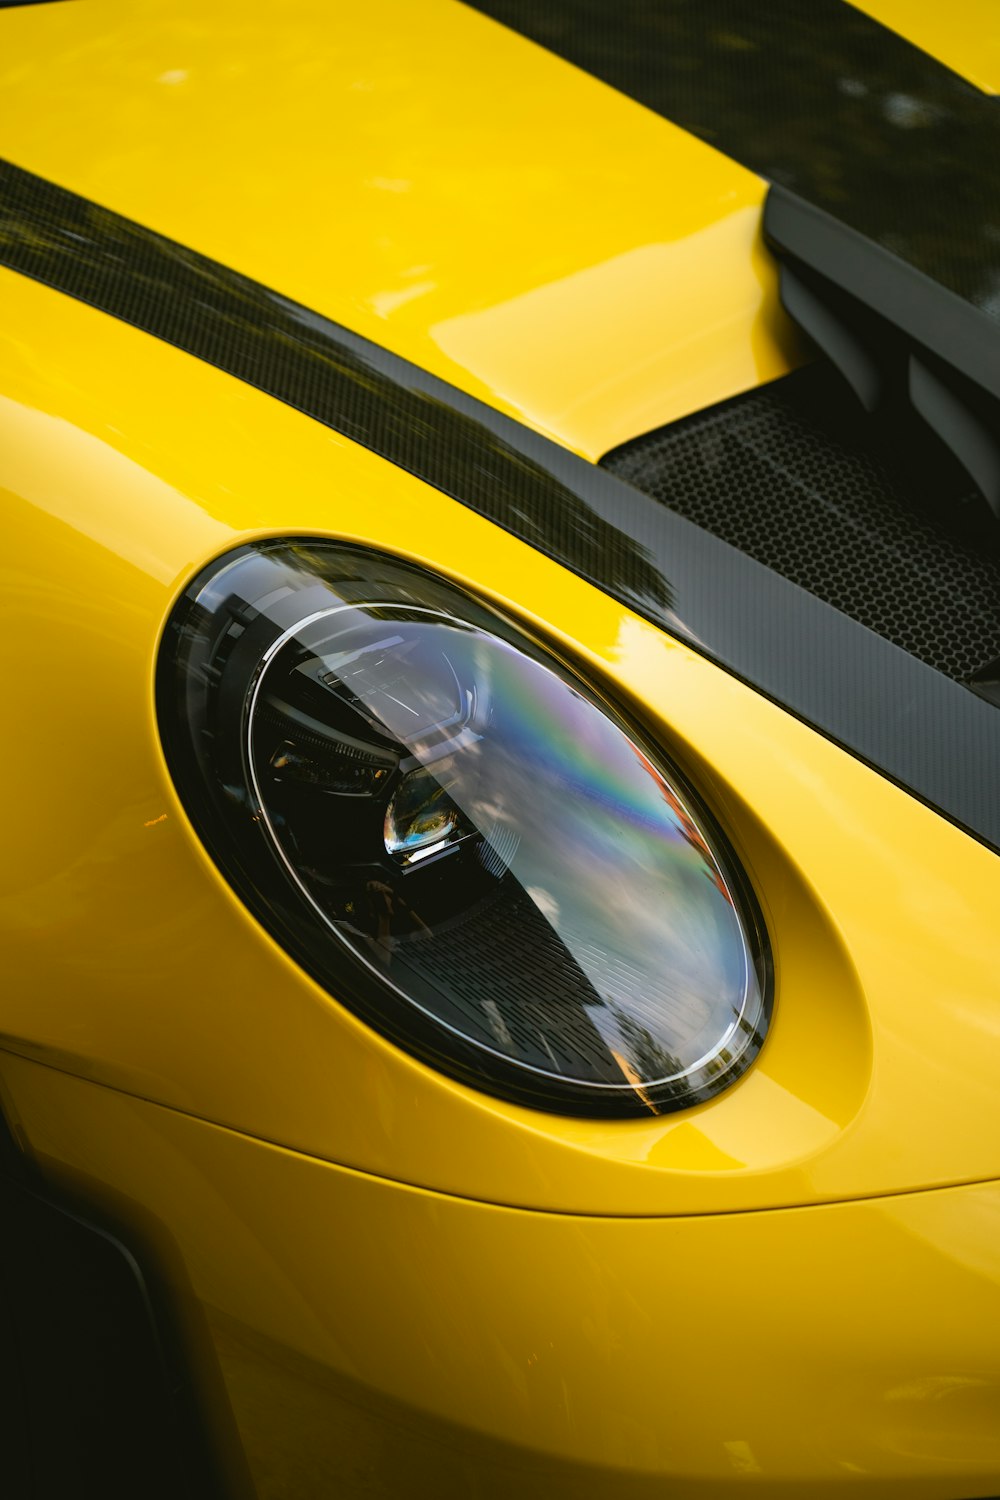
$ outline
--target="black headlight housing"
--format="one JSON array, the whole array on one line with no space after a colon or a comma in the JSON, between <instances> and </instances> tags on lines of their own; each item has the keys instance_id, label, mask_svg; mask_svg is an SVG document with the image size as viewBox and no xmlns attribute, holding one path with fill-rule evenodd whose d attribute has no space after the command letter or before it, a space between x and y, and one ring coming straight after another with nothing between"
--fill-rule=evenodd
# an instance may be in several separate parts
<instances>
[{"instance_id":1,"label":"black headlight housing","mask_svg":"<svg viewBox=\"0 0 1000 1500\"><path fill-rule=\"evenodd\" d=\"M517 623L445 579L381 552L312 538L257 543L223 556L194 579L170 617L161 648L157 681L158 716L168 765L194 825L221 870L257 918L328 992L391 1040L462 1082L520 1103L564 1113L621 1117L677 1109L709 1098L740 1076L763 1043L771 1005L770 953L756 901L723 835L678 772L620 709Z\"/></svg>"}]
</instances>

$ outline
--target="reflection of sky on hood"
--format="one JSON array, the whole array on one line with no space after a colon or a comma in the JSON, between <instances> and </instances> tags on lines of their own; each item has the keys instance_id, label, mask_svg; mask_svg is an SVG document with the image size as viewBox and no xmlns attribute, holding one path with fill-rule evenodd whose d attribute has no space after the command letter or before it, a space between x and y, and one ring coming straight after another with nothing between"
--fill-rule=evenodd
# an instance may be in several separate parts
<instances>
[{"instance_id":1,"label":"reflection of sky on hood","mask_svg":"<svg viewBox=\"0 0 1000 1500\"><path fill-rule=\"evenodd\" d=\"M395 625L373 622L376 643L403 633L405 642L358 656L343 677L387 730L428 764L445 748L437 726L450 719L450 732L466 727L448 761L448 792L467 818L494 844L506 848L513 872L606 1002L588 1009L610 1049L627 1057L644 1081L691 1066L713 1051L743 1005L749 970L738 917L703 837L672 788L642 752L594 705L554 672L495 637L468 629L448 628L440 621Z\"/></svg>"}]
</instances>

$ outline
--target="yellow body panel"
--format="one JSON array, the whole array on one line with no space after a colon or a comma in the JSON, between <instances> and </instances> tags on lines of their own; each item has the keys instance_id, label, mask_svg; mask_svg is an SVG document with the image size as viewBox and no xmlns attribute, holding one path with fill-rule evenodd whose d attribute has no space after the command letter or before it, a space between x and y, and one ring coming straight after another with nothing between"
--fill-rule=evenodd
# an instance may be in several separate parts
<instances>
[{"instance_id":1,"label":"yellow body panel","mask_svg":"<svg viewBox=\"0 0 1000 1500\"><path fill-rule=\"evenodd\" d=\"M232 0L179 4L171 0L88 0L85 5L35 6L0 14L0 155L261 281L594 458L639 433L780 375L798 359L796 340L777 303L776 275L759 242L764 182L680 129L453 0L379 0L370 6L337 5L334 25L328 0L285 0L280 11Z\"/></svg>"},{"instance_id":2,"label":"yellow body panel","mask_svg":"<svg viewBox=\"0 0 1000 1500\"><path fill-rule=\"evenodd\" d=\"M746 1485L756 1494L810 1499L838 1482L860 1497L938 1500L993 1494L1000 1465L1000 1184L828 1207L683 1219L588 1217L515 1211L407 1188L317 1162L17 1059L3 1058L8 1103L47 1169L100 1183L118 1215L164 1224L207 1316L260 1500L318 1500L331 1495L613 1500L720 1500Z\"/></svg>"},{"instance_id":3,"label":"yellow body panel","mask_svg":"<svg viewBox=\"0 0 1000 1500\"><path fill-rule=\"evenodd\" d=\"M1000 1489L1000 859L929 809L685 646L454 501L327 429L176 349L13 273L0 270L0 676L9 710L0 744L5 859L0 867L0 1103L43 1173L133 1230L207 1318L258 1500L474 1495L483 1500L713 1500L747 1484L761 1494L809 1498L835 1485L898 1500L971 1500ZM660 741L724 826L756 890L773 944L776 986L771 1032L747 1075L709 1103L662 1118L598 1122L538 1113L465 1088L381 1039L304 974L245 910L197 840L163 763L152 704L156 649L172 605L198 568L244 540L291 533L345 538L415 558L496 602L550 640ZM361 11L304 0L268 7L93 0L0 12L0 155L173 237L332 317L593 458L630 436L782 373L796 357L757 238L763 183L668 124L458 4L387 0Z\"/></svg>"},{"instance_id":4,"label":"yellow body panel","mask_svg":"<svg viewBox=\"0 0 1000 1500\"><path fill-rule=\"evenodd\" d=\"M582 581L416 479L221 372L39 285L0 272L0 490L4 517L2 671L30 733L30 798L14 797L6 808L1 918L6 953L0 1029L13 1049L150 1099L354 1168L470 1197L563 1211L649 1214L714 1212L860 1196L1000 1176L1000 930L1000 862L991 852L805 726ZM312 532L362 541L424 561L520 614L626 702L674 756L726 826L757 889L775 948L775 1020L757 1065L712 1103L665 1118L602 1124L533 1113L463 1089L381 1040L310 982L246 913L195 839L163 765L152 713L152 678L158 635L175 598L199 565L250 536ZM27 742L20 733L3 739L3 785L22 786Z\"/></svg>"},{"instance_id":5,"label":"yellow body panel","mask_svg":"<svg viewBox=\"0 0 1000 1500\"><path fill-rule=\"evenodd\" d=\"M1000 93L1000 10L994 0L958 0L946 5L936 0L851 0L855 7L892 29L987 93Z\"/></svg>"}]
</instances>

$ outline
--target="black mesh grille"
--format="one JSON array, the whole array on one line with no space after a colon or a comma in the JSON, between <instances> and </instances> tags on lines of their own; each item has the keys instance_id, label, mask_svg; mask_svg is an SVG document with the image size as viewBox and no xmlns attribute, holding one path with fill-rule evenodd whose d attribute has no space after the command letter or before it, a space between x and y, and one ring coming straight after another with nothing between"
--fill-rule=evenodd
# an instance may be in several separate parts
<instances>
[{"instance_id":1,"label":"black mesh grille","mask_svg":"<svg viewBox=\"0 0 1000 1500\"><path fill-rule=\"evenodd\" d=\"M918 456L882 438L876 421L864 416L834 370L817 364L626 444L603 458L603 465L623 479L952 678L963 681L1000 654L1000 542L961 472L922 448Z\"/></svg>"}]
</instances>

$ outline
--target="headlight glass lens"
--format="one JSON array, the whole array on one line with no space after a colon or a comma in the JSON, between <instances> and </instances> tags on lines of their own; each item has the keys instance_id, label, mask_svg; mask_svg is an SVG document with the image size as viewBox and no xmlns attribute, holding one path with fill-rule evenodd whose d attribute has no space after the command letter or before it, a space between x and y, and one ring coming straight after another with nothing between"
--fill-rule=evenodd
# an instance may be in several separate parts
<instances>
[{"instance_id":1,"label":"headlight glass lens","mask_svg":"<svg viewBox=\"0 0 1000 1500\"><path fill-rule=\"evenodd\" d=\"M196 580L175 612L165 637L158 687L161 725L171 770L205 843L256 915L332 993L395 1041L464 1081L516 1100L562 1112L623 1115L681 1107L712 1095L742 1073L764 1039L770 998L766 939L753 897L712 821L659 751L576 673L516 624L445 580L381 554L328 542L265 543L224 558Z\"/></svg>"}]
</instances>

